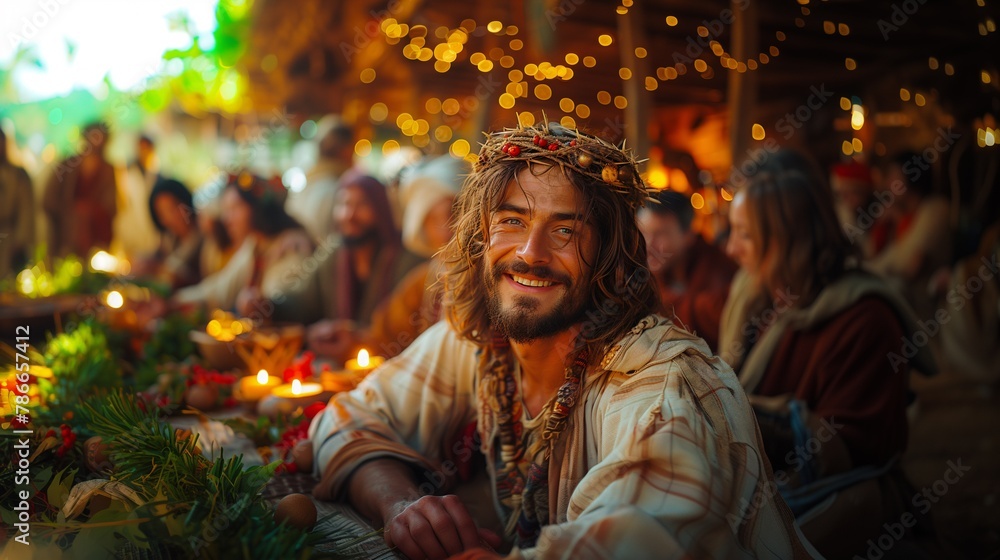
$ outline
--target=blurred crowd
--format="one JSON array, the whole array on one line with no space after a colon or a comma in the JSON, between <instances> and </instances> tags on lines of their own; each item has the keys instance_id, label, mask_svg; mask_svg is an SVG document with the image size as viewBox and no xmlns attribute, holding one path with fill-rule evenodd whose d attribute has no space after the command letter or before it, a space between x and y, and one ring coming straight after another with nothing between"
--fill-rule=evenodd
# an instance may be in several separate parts
<instances>
[{"instance_id":1,"label":"blurred crowd","mask_svg":"<svg viewBox=\"0 0 1000 560\"><path fill-rule=\"evenodd\" d=\"M813 544L832 555L865 548L852 538L910 511L918 530L930 531L921 512L914 512L899 460L906 447L911 373L930 377L942 369L990 384L1000 380L1000 213L995 207L972 253L958 243L950 185L935 183L931 162L919 150L902 152L869 165L851 160L824 171L803 154L780 150L757 164L729 205L726 235L710 240L695 228L695 211L687 194L670 190L656 192L635 219L645 238L649 275L660 296L660 312L703 339L736 372L757 413L767 455L781 491ZM333 117L321 120L315 142L319 157L301 190L291 191L281 182L242 171L219 179L219 195L197 209L190 187L158 172L155 139L143 135L137 143L135 160L121 174L102 155L109 129L98 123L84 130L88 148L59 164L36 202L29 176L0 153L0 277L14 274L31 259L35 243L35 207L39 205L47 222L48 254L89 256L95 249L121 249L132 262L132 274L168 283L174 293L167 305L229 310L260 322L293 322L307 325L307 344L319 355L341 363L364 346L387 358L398 354L441 316L438 250L451 239L452 206L468 170L463 159L401 152L377 178L354 163L355 130Z\"/></svg>"}]
</instances>

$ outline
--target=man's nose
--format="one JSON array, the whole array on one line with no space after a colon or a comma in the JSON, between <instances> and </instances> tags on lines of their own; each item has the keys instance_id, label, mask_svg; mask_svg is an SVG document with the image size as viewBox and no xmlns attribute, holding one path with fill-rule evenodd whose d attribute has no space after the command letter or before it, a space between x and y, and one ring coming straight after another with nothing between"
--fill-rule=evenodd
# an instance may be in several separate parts
<instances>
[{"instance_id":1,"label":"man's nose","mask_svg":"<svg viewBox=\"0 0 1000 560\"><path fill-rule=\"evenodd\" d=\"M525 238L516 252L516 256L525 262L530 265L548 263L551 258L551 250L548 237L543 228L530 228Z\"/></svg>"}]
</instances>

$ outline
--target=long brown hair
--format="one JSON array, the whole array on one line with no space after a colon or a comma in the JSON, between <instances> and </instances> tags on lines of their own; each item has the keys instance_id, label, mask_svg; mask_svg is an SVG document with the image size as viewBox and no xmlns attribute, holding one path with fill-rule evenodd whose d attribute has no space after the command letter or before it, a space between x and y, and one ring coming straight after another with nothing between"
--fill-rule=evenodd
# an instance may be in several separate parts
<instances>
[{"instance_id":1,"label":"long brown hair","mask_svg":"<svg viewBox=\"0 0 1000 560\"><path fill-rule=\"evenodd\" d=\"M488 346L492 340L492 330L487 312L487 300L483 273L485 253L488 247L489 218L502 202L507 188L523 169L533 173L559 170L582 195L582 215L584 221L593 225L598 246L596 260L592 265L590 297L587 312L579 342L591 348L590 356L596 360L642 318L654 310L657 299L646 264L645 242L635 223L635 210L626 196L598 180L567 165L556 165L544 160L535 162L513 158L498 158L482 166L467 178L456 202L456 233L442 251L445 270L442 278L444 290L444 315L461 336L481 346Z\"/></svg>"},{"instance_id":2,"label":"long brown hair","mask_svg":"<svg viewBox=\"0 0 1000 560\"><path fill-rule=\"evenodd\" d=\"M744 189L751 238L759 253L759 286L765 299L784 289L796 296L794 307L807 306L826 287L857 262L858 252L846 236L837 218L831 188L805 156L789 150L781 150L768 157L749 178L749 183Z\"/></svg>"}]
</instances>

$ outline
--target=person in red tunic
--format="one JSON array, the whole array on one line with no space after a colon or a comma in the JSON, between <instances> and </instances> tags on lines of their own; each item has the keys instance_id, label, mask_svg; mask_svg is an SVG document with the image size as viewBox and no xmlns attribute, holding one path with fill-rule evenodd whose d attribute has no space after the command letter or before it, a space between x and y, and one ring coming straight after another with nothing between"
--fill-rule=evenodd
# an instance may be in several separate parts
<instances>
[{"instance_id":1,"label":"person in red tunic","mask_svg":"<svg viewBox=\"0 0 1000 560\"><path fill-rule=\"evenodd\" d=\"M57 166L45 189L43 206L50 222L49 249L51 256L73 254L86 259L94 249L109 249L112 241L112 224L117 213L117 186L114 168L104 157L103 152L108 139L109 129L102 123L95 123L86 127L82 133L84 146L79 154L66 159Z\"/></svg>"},{"instance_id":2,"label":"person in red tunic","mask_svg":"<svg viewBox=\"0 0 1000 560\"><path fill-rule=\"evenodd\" d=\"M909 305L880 278L859 269L857 248L849 242L838 221L831 192L813 166L797 153L782 151L770 156L734 199L730 214L732 232L726 251L740 263L722 318L720 354L737 372L755 410L778 488L797 516L807 537L828 558L865 554L867 540L881 537L886 522L898 522L903 516L917 524L918 516L909 510L913 494L897 465L907 441L908 375L912 367L929 374L936 368Z\"/></svg>"},{"instance_id":3,"label":"person in red tunic","mask_svg":"<svg viewBox=\"0 0 1000 560\"><path fill-rule=\"evenodd\" d=\"M721 314L737 265L718 248L706 242L699 233L691 229L694 213L688 196L675 191L663 190L652 196L655 201L647 204L637 212L637 224L645 239L647 250L647 262L659 295L662 312L705 340L713 350L717 349Z\"/></svg>"}]
</instances>

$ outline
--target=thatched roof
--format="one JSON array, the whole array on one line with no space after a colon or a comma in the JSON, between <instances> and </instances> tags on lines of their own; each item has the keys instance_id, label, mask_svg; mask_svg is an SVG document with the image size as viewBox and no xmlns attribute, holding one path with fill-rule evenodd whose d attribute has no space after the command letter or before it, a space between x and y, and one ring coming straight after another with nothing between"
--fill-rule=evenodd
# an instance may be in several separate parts
<instances>
[{"instance_id":1,"label":"thatched roof","mask_svg":"<svg viewBox=\"0 0 1000 560\"><path fill-rule=\"evenodd\" d=\"M633 81L656 77L653 104L724 103L728 73L707 43L714 38L724 52L732 51L731 15L757 8L758 49L743 59L756 61L761 100L779 98L820 83L862 87L893 73L943 90L963 91L966 97L981 86L980 71L995 70L1000 44L996 31L978 32L997 19L996 3L899 1L895 2L779 0L721 2L717 1L643 1L626 8L620 3L577 0L517 0L487 3L450 0L414 0L345 2L317 0L259 0L247 64L257 105L281 104L297 111L338 111L352 99L363 98L403 107L423 96L453 96L471 93L481 78L490 75L506 83L507 71L495 60L492 72L481 72L469 60L472 53L501 49L515 59L512 68L522 70L528 62L562 64L574 70L573 80L549 80L553 98L570 97L600 108L596 95L603 89L616 96L622 90L619 26L625 17L615 11L641 11L642 28L632 35L643 36L645 72L633 67ZM447 73L436 72L433 63L406 59L402 52L418 24L426 26L426 48L443 41L433 35L438 26L458 30L465 19L477 23ZM410 26L410 33L391 46L377 24L387 17ZM595 68L566 64L567 52L596 58ZM687 61L687 74L666 81L666 68ZM371 67L377 78L370 84L361 83L361 70ZM702 57L710 70L702 74L693 69L693 60ZM500 34L484 30L490 20L504 24ZM597 44L602 33L616 39L608 48ZM523 41L523 48L515 51L509 43L514 39ZM844 61L850 56L856 63L856 70L849 70ZM268 55L275 56L273 70L266 72ZM928 67L931 56L940 62L936 71ZM944 74L947 62L954 66L954 76ZM699 36L699 25L708 29L708 38ZM529 94L524 106L534 105L534 96Z\"/></svg>"}]
</instances>

